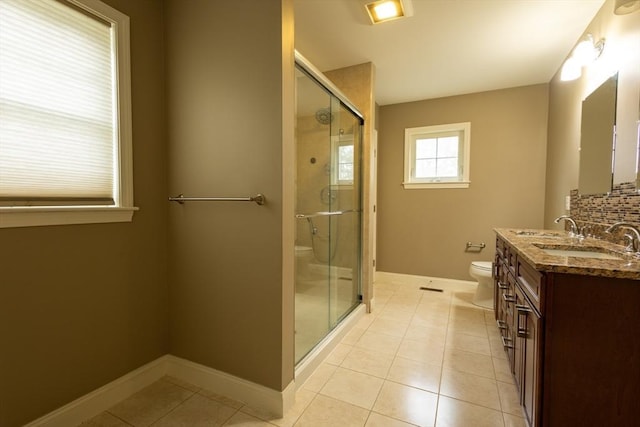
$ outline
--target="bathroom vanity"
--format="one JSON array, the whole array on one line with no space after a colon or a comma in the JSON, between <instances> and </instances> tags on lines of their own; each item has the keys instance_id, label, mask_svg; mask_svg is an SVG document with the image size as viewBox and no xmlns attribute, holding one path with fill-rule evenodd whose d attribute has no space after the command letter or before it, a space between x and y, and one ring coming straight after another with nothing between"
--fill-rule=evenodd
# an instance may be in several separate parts
<instances>
[{"instance_id":1,"label":"bathroom vanity","mask_svg":"<svg viewBox=\"0 0 640 427\"><path fill-rule=\"evenodd\" d=\"M494 267L495 295L495 317L517 386L524 414L530 426L625 426L638 425L640 404L640 275L640 260L629 261L618 245L595 239L578 240L561 231L496 229L496 254Z\"/></svg>"}]
</instances>

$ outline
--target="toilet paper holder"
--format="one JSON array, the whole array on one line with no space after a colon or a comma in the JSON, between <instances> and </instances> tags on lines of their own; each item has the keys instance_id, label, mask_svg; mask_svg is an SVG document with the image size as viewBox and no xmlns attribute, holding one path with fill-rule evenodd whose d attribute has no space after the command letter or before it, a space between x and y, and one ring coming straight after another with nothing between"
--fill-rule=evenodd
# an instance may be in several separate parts
<instances>
[{"instance_id":1,"label":"toilet paper holder","mask_svg":"<svg viewBox=\"0 0 640 427\"><path fill-rule=\"evenodd\" d=\"M478 244L470 242L469 240L466 244L466 250L473 249L478 249L479 251L485 248L486 246L487 245L483 242Z\"/></svg>"}]
</instances>

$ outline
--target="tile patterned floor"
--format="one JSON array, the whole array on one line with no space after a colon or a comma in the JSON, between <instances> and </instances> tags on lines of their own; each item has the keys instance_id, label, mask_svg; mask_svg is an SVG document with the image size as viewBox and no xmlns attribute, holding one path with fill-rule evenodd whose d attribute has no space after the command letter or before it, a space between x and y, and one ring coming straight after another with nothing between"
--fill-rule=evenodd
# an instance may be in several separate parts
<instances>
[{"instance_id":1,"label":"tile patterned floor","mask_svg":"<svg viewBox=\"0 0 640 427\"><path fill-rule=\"evenodd\" d=\"M170 377L164 378L82 425L112 427L137 426L293 426L300 427L331 426L399 427L406 426L468 427L500 426L505 427L525 427L515 387L491 312L472 305L473 286L454 282L425 279L402 282L389 280L375 283L376 309L374 314L366 315L297 392L295 405L281 418L275 418L244 405ZM444 288L443 292L421 291L418 286Z\"/></svg>"}]
</instances>

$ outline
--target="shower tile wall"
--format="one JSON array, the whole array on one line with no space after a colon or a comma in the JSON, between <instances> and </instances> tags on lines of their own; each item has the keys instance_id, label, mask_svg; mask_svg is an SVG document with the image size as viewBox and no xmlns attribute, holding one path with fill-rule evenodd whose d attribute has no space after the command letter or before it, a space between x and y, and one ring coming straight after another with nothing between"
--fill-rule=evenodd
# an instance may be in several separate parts
<instances>
[{"instance_id":1,"label":"shower tile wall","mask_svg":"<svg viewBox=\"0 0 640 427\"><path fill-rule=\"evenodd\" d=\"M353 209L353 188L340 188L330 185L331 169L331 150L326 149L330 143L329 126L319 123L314 116L298 117L296 135L297 162L296 179L297 194L295 212L300 213L347 209ZM315 261L324 264L328 264L329 245L337 249L331 261L333 266L353 266L353 245L348 243L354 240L353 227L340 222L351 220L352 216L342 217L321 217L313 219L314 223L318 230L315 236ZM312 236L309 223L304 220L298 220L296 224L296 246L313 247ZM333 232L332 238L338 238L337 242L329 242L328 237L330 224Z\"/></svg>"},{"instance_id":2,"label":"shower tile wall","mask_svg":"<svg viewBox=\"0 0 640 427\"><path fill-rule=\"evenodd\" d=\"M313 117L298 117L296 135L297 162L296 181L297 194L295 211L299 213L310 213L317 210L320 193L326 184L325 166L329 161L328 154L324 148L327 138L327 126L321 124ZM312 247L309 224L305 221L297 221L296 245Z\"/></svg>"}]
</instances>

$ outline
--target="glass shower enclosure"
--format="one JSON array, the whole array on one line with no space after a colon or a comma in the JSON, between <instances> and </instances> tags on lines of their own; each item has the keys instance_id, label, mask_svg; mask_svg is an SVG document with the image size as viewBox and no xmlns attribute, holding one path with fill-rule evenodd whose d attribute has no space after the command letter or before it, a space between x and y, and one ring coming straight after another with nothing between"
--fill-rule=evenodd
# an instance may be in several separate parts
<instances>
[{"instance_id":1,"label":"glass shower enclosure","mask_svg":"<svg viewBox=\"0 0 640 427\"><path fill-rule=\"evenodd\" d=\"M295 309L295 362L299 362L337 326L361 302L360 269L361 247L361 187L362 115L303 58L296 55L296 172Z\"/></svg>"}]
</instances>

